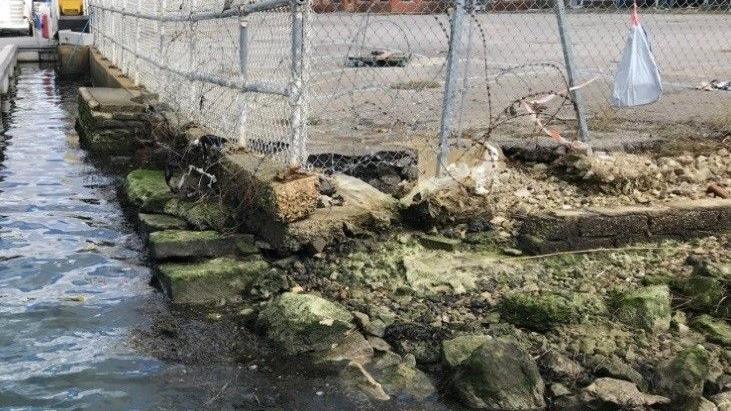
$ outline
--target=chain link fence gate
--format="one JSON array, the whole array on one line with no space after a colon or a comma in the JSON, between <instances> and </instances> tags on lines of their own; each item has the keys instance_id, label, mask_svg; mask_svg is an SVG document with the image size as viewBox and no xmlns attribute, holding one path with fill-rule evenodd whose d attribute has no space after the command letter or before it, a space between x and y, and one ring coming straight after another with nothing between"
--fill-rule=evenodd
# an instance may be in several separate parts
<instances>
[{"instance_id":1,"label":"chain link fence gate","mask_svg":"<svg viewBox=\"0 0 731 411\"><path fill-rule=\"evenodd\" d=\"M187 117L255 151L271 155L282 162L356 174L396 174L393 179L432 175L439 165L462 159L488 139L536 137L542 133L523 103L528 101L545 123L569 138L579 138L580 123L571 100L563 96L546 100L569 89L569 74L573 74L584 98L589 128L594 140L647 127L678 123L689 112L700 121L712 123L730 111L728 98L719 93L695 90L700 81L731 78L731 27L727 0L714 0L689 9L678 3L642 4L641 13L666 83L666 96L657 104L632 110L616 110L608 106L613 75L629 29L629 4L595 0L571 0L565 7L566 14L557 20L558 5L549 0L309 0L309 4L274 0L247 2L223 0L94 0L90 6L96 45L113 63ZM567 73L565 51L574 56L574 70ZM559 21L569 35L563 48Z\"/></svg>"}]
</instances>

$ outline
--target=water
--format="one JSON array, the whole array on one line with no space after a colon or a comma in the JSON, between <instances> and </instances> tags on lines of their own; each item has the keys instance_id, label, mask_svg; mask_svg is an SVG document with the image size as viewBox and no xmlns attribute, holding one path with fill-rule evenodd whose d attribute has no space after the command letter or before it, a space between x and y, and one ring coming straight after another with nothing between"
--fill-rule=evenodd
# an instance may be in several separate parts
<instances>
[{"instance_id":1,"label":"water","mask_svg":"<svg viewBox=\"0 0 731 411\"><path fill-rule=\"evenodd\" d=\"M23 65L15 96L3 103L3 135L0 135L0 408L109 409L250 408L275 407L306 409L338 409L362 407L339 394L334 382L280 361L237 323L227 317L220 321L207 320L205 314L172 309L162 295L149 286L150 272L145 263L143 244L126 222L116 198L117 177L103 173L86 159L73 129L77 84L57 81L53 70Z\"/></svg>"}]
</instances>

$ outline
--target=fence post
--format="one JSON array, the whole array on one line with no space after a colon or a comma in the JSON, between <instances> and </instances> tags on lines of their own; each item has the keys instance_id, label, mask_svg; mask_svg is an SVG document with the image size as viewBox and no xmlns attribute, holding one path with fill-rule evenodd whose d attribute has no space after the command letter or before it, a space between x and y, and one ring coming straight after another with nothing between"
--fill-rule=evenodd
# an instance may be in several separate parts
<instances>
[{"instance_id":1,"label":"fence post","mask_svg":"<svg viewBox=\"0 0 731 411\"><path fill-rule=\"evenodd\" d=\"M239 19L239 74L244 81L248 81L248 20L246 16L240 14ZM242 108L239 121L239 130L238 143L240 147L245 147L247 143L247 131L248 97L245 92L242 98L243 98Z\"/></svg>"},{"instance_id":2,"label":"fence post","mask_svg":"<svg viewBox=\"0 0 731 411\"><path fill-rule=\"evenodd\" d=\"M301 166L305 164L306 160L307 120L308 110L307 93L308 89L307 78L307 36L309 28L309 0L292 0L292 52L292 60L289 103L291 112L289 126L289 166Z\"/></svg>"},{"instance_id":3,"label":"fence post","mask_svg":"<svg viewBox=\"0 0 731 411\"><path fill-rule=\"evenodd\" d=\"M573 46L571 42L570 33L566 19L564 0L554 0L555 6L554 8L557 20L559 34L567 72L569 87L573 89L576 85L577 76L574 59ZM589 140L589 132L585 114L585 107L581 90L575 89L571 91L574 107L579 127L579 140L587 144Z\"/></svg>"},{"instance_id":4,"label":"fence post","mask_svg":"<svg viewBox=\"0 0 731 411\"><path fill-rule=\"evenodd\" d=\"M188 26L189 34L189 72L191 75L195 73L196 57L196 37L195 32L197 23L191 18ZM196 81L194 80L190 80L191 83L190 88L191 95L193 102L193 110L190 112L195 112L197 107L200 112L201 101L198 95ZM196 0L191 0L190 13L191 15L197 11L198 1Z\"/></svg>"},{"instance_id":5,"label":"fence post","mask_svg":"<svg viewBox=\"0 0 731 411\"><path fill-rule=\"evenodd\" d=\"M459 71L458 67L461 54L462 39L464 22L466 17L465 0L455 0L454 12L451 20L450 27L449 48L447 60L446 78L443 99L442 115L439 136L439 149L437 157L437 167L436 171L437 175L441 175L444 170L444 163L447 161L449 148L449 141L454 131L455 103L459 77Z\"/></svg>"},{"instance_id":6,"label":"fence post","mask_svg":"<svg viewBox=\"0 0 731 411\"><path fill-rule=\"evenodd\" d=\"M162 98L166 90L166 85L165 78L162 67L166 66L164 49L165 33L165 26L162 20L167 9L167 4L166 0L161 0L158 4L158 19L157 23L159 36L158 53L157 78L160 82L159 90L158 92Z\"/></svg>"},{"instance_id":7,"label":"fence post","mask_svg":"<svg viewBox=\"0 0 731 411\"><path fill-rule=\"evenodd\" d=\"M134 78L134 84L139 87L140 83L140 73L141 69L140 64L140 57L139 59L140 51L141 29L140 24L141 20L138 16L135 19L135 49ZM142 0L137 0L136 14L141 14L142 8Z\"/></svg>"}]
</instances>

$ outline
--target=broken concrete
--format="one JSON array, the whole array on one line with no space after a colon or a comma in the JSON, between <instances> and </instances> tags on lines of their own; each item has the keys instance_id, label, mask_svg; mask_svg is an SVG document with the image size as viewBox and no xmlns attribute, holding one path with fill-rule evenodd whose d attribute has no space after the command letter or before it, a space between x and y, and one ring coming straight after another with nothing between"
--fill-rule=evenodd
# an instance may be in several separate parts
<instances>
[{"instance_id":1,"label":"broken concrete","mask_svg":"<svg viewBox=\"0 0 731 411\"><path fill-rule=\"evenodd\" d=\"M687 239L731 231L731 200L719 199L705 199L652 206L630 206L611 209L603 208L594 208L586 210L561 210L543 214L524 216L522 225L519 230L518 241L522 249L528 253L539 254L560 251L615 247L635 242L655 241L665 238L676 238Z\"/></svg>"}]
</instances>

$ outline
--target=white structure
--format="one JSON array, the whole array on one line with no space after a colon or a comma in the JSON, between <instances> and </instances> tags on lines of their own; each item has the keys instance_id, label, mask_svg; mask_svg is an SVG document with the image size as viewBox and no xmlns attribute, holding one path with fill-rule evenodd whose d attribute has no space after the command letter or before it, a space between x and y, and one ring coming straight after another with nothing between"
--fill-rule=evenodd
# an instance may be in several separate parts
<instances>
[{"instance_id":1,"label":"white structure","mask_svg":"<svg viewBox=\"0 0 731 411\"><path fill-rule=\"evenodd\" d=\"M30 27L32 4L32 0L2 0L0 3L0 31L28 33Z\"/></svg>"},{"instance_id":2,"label":"white structure","mask_svg":"<svg viewBox=\"0 0 731 411\"><path fill-rule=\"evenodd\" d=\"M10 79L15 75L15 66L17 62L17 46L13 45L8 45L0 48L0 96L5 94L9 91Z\"/></svg>"}]
</instances>

